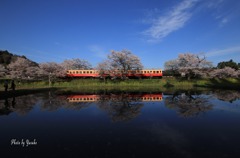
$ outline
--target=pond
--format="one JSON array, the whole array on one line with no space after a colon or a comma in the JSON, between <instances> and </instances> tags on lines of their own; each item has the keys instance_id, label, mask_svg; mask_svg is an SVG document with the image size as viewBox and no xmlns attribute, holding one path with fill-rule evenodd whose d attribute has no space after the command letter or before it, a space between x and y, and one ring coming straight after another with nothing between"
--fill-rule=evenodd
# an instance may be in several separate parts
<instances>
[{"instance_id":1,"label":"pond","mask_svg":"<svg viewBox=\"0 0 240 158\"><path fill-rule=\"evenodd\" d=\"M79 91L69 92L61 92L53 90L45 92L14 96L14 95L2 97L0 100L0 154L4 157L20 156L23 157L94 157L115 157L173 157L219 157L237 157L240 153L240 91L234 91L209 90L205 91L171 91L167 92L153 91L139 92L105 91L92 93Z\"/></svg>"}]
</instances>

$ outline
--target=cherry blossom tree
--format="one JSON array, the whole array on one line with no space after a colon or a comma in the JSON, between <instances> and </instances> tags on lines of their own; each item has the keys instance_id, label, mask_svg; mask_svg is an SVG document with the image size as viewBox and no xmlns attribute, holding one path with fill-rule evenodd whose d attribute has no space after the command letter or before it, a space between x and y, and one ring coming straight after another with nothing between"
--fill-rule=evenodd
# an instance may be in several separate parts
<instances>
[{"instance_id":1,"label":"cherry blossom tree","mask_svg":"<svg viewBox=\"0 0 240 158\"><path fill-rule=\"evenodd\" d=\"M19 57L17 57L17 58L14 62L10 63L7 67L9 69L9 73L11 78L18 78L23 79L30 78L34 78L36 77L39 70L38 64L35 63L25 58Z\"/></svg>"},{"instance_id":2,"label":"cherry blossom tree","mask_svg":"<svg viewBox=\"0 0 240 158\"><path fill-rule=\"evenodd\" d=\"M4 67L1 63L0 66L0 77L5 77L7 73L7 69L5 67L5 65Z\"/></svg>"},{"instance_id":3,"label":"cherry blossom tree","mask_svg":"<svg viewBox=\"0 0 240 158\"><path fill-rule=\"evenodd\" d=\"M112 50L110 55L108 55L108 61L110 66L112 70L118 70L116 71L121 74L115 74L117 75L121 75L119 76L124 77L128 70L138 70L143 68L143 66L139 58L130 51L128 50L116 51Z\"/></svg>"},{"instance_id":4,"label":"cherry blossom tree","mask_svg":"<svg viewBox=\"0 0 240 158\"><path fill-rule=\"evenodd\" d=\"M231 77L236 78L240 76L240 72L239 70L235 70L234 68L229 67L225 67L222 69L215 69L211 71L210 75L211 77L226 78Z\"/></svg>"},{"instance_id":5,"label":"cherry blossom tree","mask_svg":"<svg viewBox=\"0 0 240 158\"><path fill-rule=\"evenodd\" d=\"M48 78L49 86L52 84L52 80L57 78L58 77L65 77L66 73L66 72L63 71L63 67L59 64L54 62L47 62L45 63L40 63L39 66L40 66L40 70L39 74L41 77L42 78Z\"/></svg>"},{"instance_id":6,"label":"cherry blossom tree","mask_svg":"<svg viewBox=\"0 0 240 158\"><path fill-rule=\"evenodd\" d=\"M174 60L172 60L165 62L165 70L172 70L177 71L183 75L183 76L187 76L189 80L192 77L203 76L207 76L206 71L211 68L212 68L212 62L206 60L206 58L204 55L200 54L184 53L186 54L179 54L178 58Z\"/></svg>"},{"instance_id":7,"label":"cherry blossom tree","mask_svg":"<svg viewBox=\"0 0 240 158\"><path fill-rule=\"evenodd\" d=\"M63 63L61 63L61 66L65 69L63 70L78 69L91 69L92 67L90 63L88 61L77 58L76 59L66 60L65 59Z\"/></svg>"},{"instance_id":8,"label":"cherry blossom tree","mask_svg":"<svg viewBox=\"0 0 240 158\"><path fill-rule=\"evenodd\" d=\"M105 82L106 77L110 76L111 71L111 67L109 61L105 60L105 61L98 63L97 67L96 68L99 72L100 77L104 79Z\"/></svg>"}]
</instances>

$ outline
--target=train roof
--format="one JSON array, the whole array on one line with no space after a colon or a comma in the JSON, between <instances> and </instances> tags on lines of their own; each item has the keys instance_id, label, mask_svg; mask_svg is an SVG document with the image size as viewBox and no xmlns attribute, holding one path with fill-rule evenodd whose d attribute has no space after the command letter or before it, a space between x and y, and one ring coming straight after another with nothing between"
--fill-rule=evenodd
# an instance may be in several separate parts
<instances>
[{"instance_id":1,"label":"train roof","mask_svg":"<svg viewBox=\"0 0 240 158\"><path fill-rule=\"evenodd\" d=\"M100 71L97 69L70 69L67 71ZM127 70L130 71L152 71L161 70L162 72L162 69L158 68L160 69L147 69L133 70Z\"/></svg>"}]
</instances>

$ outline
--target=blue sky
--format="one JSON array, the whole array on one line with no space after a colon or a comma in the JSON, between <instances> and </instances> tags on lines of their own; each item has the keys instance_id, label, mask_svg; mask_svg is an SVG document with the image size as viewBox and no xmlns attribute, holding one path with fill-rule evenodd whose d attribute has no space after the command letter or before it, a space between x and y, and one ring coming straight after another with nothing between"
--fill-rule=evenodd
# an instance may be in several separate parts
<instances>
[{"instance_id":1,"label":"blue sky","mask_svg":"<svg viewBox=\"0 0 240 158\"><path fill-rule=\"evenodd\" d=\"M139 57L146 68L164 68L164 62L177 58L178 54L187 52L196 53L205 53L207 59L211 61L216 65L218 62L232 59L240 63L240 0L0 0L0 49L9 51L15 54L24 55L37 62L61 62L65 59L80 58L89 61L93 66L105 59L112 49L118 51L126 48Z\"/></svg>"}]
</instances>

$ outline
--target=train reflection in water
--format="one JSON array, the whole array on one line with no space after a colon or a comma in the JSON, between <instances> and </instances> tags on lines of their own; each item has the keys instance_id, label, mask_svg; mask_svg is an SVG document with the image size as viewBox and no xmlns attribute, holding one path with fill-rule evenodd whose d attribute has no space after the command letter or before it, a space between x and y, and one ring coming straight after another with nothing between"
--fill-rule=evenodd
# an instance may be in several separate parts
<instances>
[{"instance_id":1,"label":"train reflection in water","mask_svg":"<svg viewBox=\"0 0 240 158\"><path fill-rule=\"evenodd\" d=\"M162 101L163 95L162 93L157 93L153 94L124 94L118 95L120 94L115 94L97 95L82 95L84 94L78 95L69 95L67 98L68 102L96 102L100 101L104 99L105 100L112 100L110 101L118 100L118 99L120 96L132 101L152 101L150 102L157 101Z\"/></svg>"}]
</instances>

